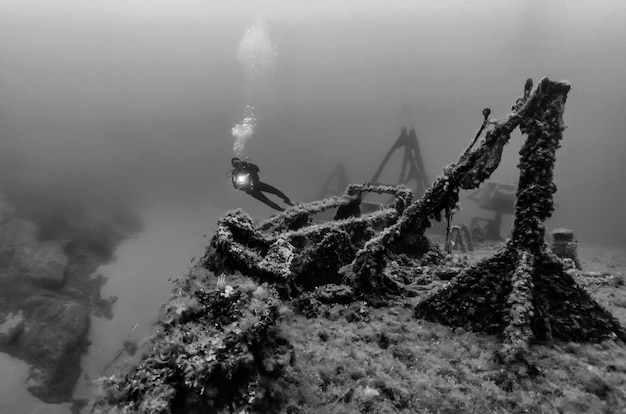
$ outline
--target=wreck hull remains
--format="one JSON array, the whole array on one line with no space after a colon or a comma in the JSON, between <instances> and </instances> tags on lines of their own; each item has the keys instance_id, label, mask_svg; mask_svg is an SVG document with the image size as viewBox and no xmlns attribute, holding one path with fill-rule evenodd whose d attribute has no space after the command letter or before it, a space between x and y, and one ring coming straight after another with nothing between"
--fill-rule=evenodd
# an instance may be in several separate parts
<instances>
[{"instance_id":1,"label":"wreck hull remains","mask_svg":"<svg viewBox=\"0 0 626 414\"><path fill-rule=\"evenodd\" d=\"M520 175L513 233L506 245L490 257L451 276L452 280L417 303L413 313L415 317L495 335L504 339L497 358L505 365L501 385L512 388L520 376L534 371L528 357L532 341L558 339L570 341L593 342L609 338L626 340L626 335L619 322L588 295L564 269L562 262L545 247L545 221L553 211L553 166L564 128L563 113L570 84L543 78L536 87L528 80L523 95L503 120L491 121L487 109L483 111L484 119L478 133L457 162L448 166L419 200L412 202L412 193L404 187L372 186L368 184L348 186L345 195L299 205L257 225L243 210L230 211L219 219L217 230L200 265L178 289L160 321L161 329L140 362L124 376L105 379L103 400L96 405L97 412L111 412L112 407L162 413L254 410L267 411L272 378L280 375L294 359L287 340L273 328L280 323L279 307L285 298L293 298L292 307L313 310L315 302L344 303L358 299L378 304L410 294L409 284L422 263L442 262L442 252L423 235L433 219L439 221L457 206L459 189L476 189L499 165L503 147L517 127L528 137L520 153ZM361 194L368 192L394 194L395 205L361 216ZM253 286L225 287L219 277L223 272L252 281ZM341 219L313 225L312 216L335 207ZM233 395L218 392L224 385L235 378ZM478 147L472 148L487 126L492 126Z\"/></svg>"},{"instance_id":2,"label":"wreck hull remains","mask_svg":"<svg viewBox=\"0 0 626 414\"><path fill-rule=\"evenodd\" d=\"M280 282L290 286L289 293L330 283L344 283L364 297L406 293L404 284L384 270L390 254L403 253L419 257L436 248L425 241L424 233L431 223L457 206L459 189L474 189L487 179L499 165L503 148L517 127L528 138L520 152L520 178L516 196L514 227L511 238L504 249L486 262L464 271L446 288L419 304L414 312L416 316L456 326L468 326L480 331L505 334L505 343L516 343L514 354L526 347L531 337L545 337L548 332L571 332L560 339L597 340L614 336L624 337L623 330L612 316L603 310L564 272L561 262L546 250L544 223L554 209L552 194L557 190L553 180L553 167L564 129L563 114L570 84L544 78L534 88L531 79L526 83L523 96L516 101L510 114L500 121L488 120L489 110L483 111L484 120L474 140L457 162L448 166L421 198L410 204L412 194L405 187L350 186L342 198L335 197L298 206L257 226L241 211L231 212L221 218L205 259L208 267L215 272L234 269L263 281ZM364 192L395 192L396 206L367 215L316 225L310 223L311 216L325 209L348 206ZM563 286L571 286L564 296L574 295L584 303L585 315L566 301L561 306L571 314L570 323L558 317L551 321L541 304L555 300L534 295L534 279L545 273L545 269L550 269ZM478 306L485 296L476 294L466 285L488 283L489 278L475 278L473 274L481 274L486 271L501 275L487 291L502 292L497 298ZM493 125L478 148L471 148L487 125ZM486 314L493 314L501 322L484 325L483 321ZM585 327L595 325L600 319L605 329L588 331ZM471 301L473 310L466 312ZM458 317L445 317L456 312ZM566 322L573 326L560 326Z\"/></svg>"}]
</instances>

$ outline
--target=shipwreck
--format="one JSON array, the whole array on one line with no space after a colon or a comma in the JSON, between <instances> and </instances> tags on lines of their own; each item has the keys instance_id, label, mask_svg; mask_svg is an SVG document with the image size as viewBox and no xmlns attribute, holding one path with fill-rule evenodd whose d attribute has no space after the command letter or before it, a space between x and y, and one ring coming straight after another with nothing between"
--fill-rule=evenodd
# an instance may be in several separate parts
<instances>
[{"instance_id":1,"label":"shipwreck","mask_svg":"<svg viewBox=\"0 0 626 414\"><path fill-rule=\"evenodd\" d=\"M447 282L429 292L413 307L413 317L500 337L502 345L496 356L505 373L501 386L512 389L518 377L534 370L527 357L534 341L597 342L608 339L626 340L626 334L619 322L584 290L565 269L564 264L545 244L545 222L553 210L555 155L565 131L563 116L570 83L542 78L536 85L529 79L509 114L501 119L492 119L488 108L482 111L482 124L457 162L449 164L417 200L406 186L386 186L367 183L348 185L344 194L299 205L258 224L240 208L221 216L204 257L177 286L170 302L164 306L158 331L139 361L120 375L102 379L103 395L93 406L93 412L113 412L116 408L132 411L162 413L266 411L272 400L271 384L293 362L294 350L276 327L280 325L281 307L290 305L314 314L315 303L348 303L359 301L379 306L413 294L413 285L424 266L444 263L445 253L424 235L433 222L448 219L459 202L459 191L477 189L498 167L504 147L517 127L525 137L519 160L519 184L515 190L514 225L510 236L499 250L474 264L445 272ZM368 193L390 194L392 202L376 210L362 212L361 199ZM335 221L313 222L313 216L326 210L335 210ZM223 276L235 274L247 282L235 286L227 285Z\"/></svg>"}]
</instances>

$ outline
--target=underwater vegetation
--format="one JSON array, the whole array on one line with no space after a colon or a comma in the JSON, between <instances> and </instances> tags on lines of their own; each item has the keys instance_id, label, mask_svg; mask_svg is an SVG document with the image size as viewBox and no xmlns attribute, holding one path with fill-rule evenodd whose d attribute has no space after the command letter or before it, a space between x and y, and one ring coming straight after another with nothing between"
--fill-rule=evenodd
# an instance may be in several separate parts
<instances>
[{"instance_id":1,"label":"underwater vegetation","mask_svg":"<svg viewBox=\"0 0 626 414\"><path fill-rule=\"evenodd\" d=\"M293 348L275 329L281 303L274 289L267 285L245 284L235 287L221 283L209 289L193 278L207 278L198 268L186 281L182 281L171 301L164 306L158 333L152 340L140 363L122 377L111 376L100 380L104 391L103 401L118 408L123 412L208 412L220 409L235 410L254 405L263 398L264 384L279 376L293 358ZM104 403L93 407L98 412L106 409Z\"/></svg>"},{"instance_id":2,"label":"underwater vegetation","mask_svg":"<svg viewBox=\"0 0 626 414\"><path fill-rule=\"evenodd\" d=\"M563 115L570 84L544 78L536 85L528 79L523 93L503 120L489 120L490 110L483 110L483 122L471 143L456 163L449 164L421 198L413 202L411 192L403 186L350 185L343 196L299 205L258 224L240 209L222 215L202 261L179 283L170 302L165 305L157 334L149 341L137 362L118 375L102 379L102 394L93 407L95 412L190 413L221 412L312 412L321 406L328 412L483 412L494 409L515 410L502 401L508 393L519 393L541 383L542 361L530 346L543 344L561 346L558 341L600 343L626 339L626 333L616 318L604 308L566 271L562 261L545 246L545 222L553 210L553 166L564 128ZM497 169L504 147L517 127L527 138L520 152L520 175L514 225L510 239L492 255L472 264L461 263L451 268L438 246L424 235L433 220L439 221L458 205L460 189L475 189ZM312 334L297 324L307 326L336 353L337 322L341 318L357 327L344 333L352 339L343 343L343 357L364 369L346 374L347 365L331 352L324 363L324 353L301 339ZM358 208L362 192L393 193L395 202L363 216ZM437 378L446 378L448 386L428 387L423 372L428 357L437 360ZM615 398L607 404L614 408L624 401L624 395L612 393L617 384L607 385L606 390L590 389L600 399ZM441 323L482 344L474 349L463 348L446 327ZM464 395L457 403L436 404L445 388ZM314 214L337 207L336 220L316 224ZM392 369L382 363L390 355L403 364L395 375L406 383L394 382ZM382 351L372 356L359 349L359 342L375 342ZM416 342L420 332L437 340L430 347ZM327 367L313 374L310 366L298 365L299 359ZM483 389L473 370L481 372L493 389ZM465 400L472 392L486 400L472 405ZM331 393L331 400L324 400L311 384ZM445 341L459 345L462 362ZM321 317L330 321L326 331L315 321ZM544 400L531 409L550 408ZM412 329L402 315L415 323L415 334ZM337 384L353 384L339 392ZM471 368L472 360L484 365ZM414 347L432 355L416 353ZM474 147L486 129L486 136Z\"/></svg>"}]
</instances>

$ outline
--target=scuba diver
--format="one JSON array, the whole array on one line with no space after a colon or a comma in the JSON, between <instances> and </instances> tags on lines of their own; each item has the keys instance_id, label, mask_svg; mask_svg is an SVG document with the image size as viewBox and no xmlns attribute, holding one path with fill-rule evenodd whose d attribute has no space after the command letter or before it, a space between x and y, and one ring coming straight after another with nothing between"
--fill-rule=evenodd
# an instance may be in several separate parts
<instances>
[{"instance_id":1,"label":"scuba diver","mask_svg":"<svg viewBox=\"0 0 626 414\"><path fill-rule=\"evenodd\" d=\"M231 163L234 169L230 173L232 183L235 188L245 192L258 200L279 211L284 211L284 209L266 197L264 193L269 193L279 196L288 206L295 206L286 195L276 188L264 182L260 181L258 173L260 171L258 166L247 161L243 161L236 157L231 159Z\"/></svg>"}]
</instances>

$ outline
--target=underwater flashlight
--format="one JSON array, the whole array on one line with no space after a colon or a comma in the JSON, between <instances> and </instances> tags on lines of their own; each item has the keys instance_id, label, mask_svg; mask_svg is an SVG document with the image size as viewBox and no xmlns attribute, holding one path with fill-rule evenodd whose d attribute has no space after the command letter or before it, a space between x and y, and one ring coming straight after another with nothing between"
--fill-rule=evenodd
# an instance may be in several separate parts
<instances>
[{"instance_id":1,"label":"underwater flashlight","mask_svg":"<svg viewBox=\"0 0 626 414\"><path fill-rule=\"evenodd\" d=\"M236 183L241 186L242 186L248 183L249 179L249 174L245 174L241 173L243 174L238 174L236 177Z\"/></svg>"}]
</instances>

